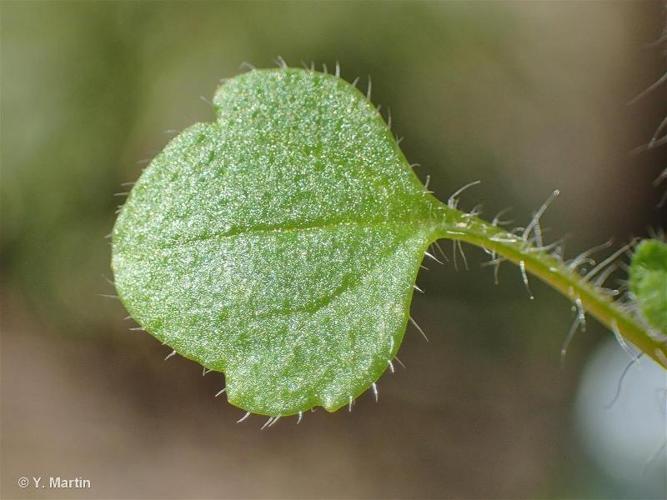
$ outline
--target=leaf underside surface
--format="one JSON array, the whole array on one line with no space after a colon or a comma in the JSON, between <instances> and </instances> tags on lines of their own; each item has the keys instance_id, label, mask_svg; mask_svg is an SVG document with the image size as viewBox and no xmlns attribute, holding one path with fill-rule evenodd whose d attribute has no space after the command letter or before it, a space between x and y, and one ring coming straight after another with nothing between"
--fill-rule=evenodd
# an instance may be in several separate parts
<instances>
[{"instance_id":1,"label":"leaf underside surface","mask_svg":"<svg viewBox=\"0 0 667 500\"><path fill-rule=\"evenodd\" d=\"M252 413L276 416L292 415L319 405L333 412L363 393L385 370L398 349L405 331L416 276L426 247L436 238L437 226L446 208L426 191L409 166L379 112L355 87L334 76L298 69L255 70L227 81L214 96L217 121L192 126L173 139L140 176L120 214L113 231L112 265L118 294L131 316L146 330L180 354L212 370L225 372L228 401Z\"/></svg>"},{"instance_id":2,"label":"leaf underside surface","mask_svg":"<svg viewBox=\"0 0 667 500\"><path fill-rule=\"evenodd\" d=\"M667 246L664 242L656 240L644 240L637 247L633 256L630 271L630 289L633 295L642 315L649 325L662 333L667 335Z\"/></svg>"}]
</instances>

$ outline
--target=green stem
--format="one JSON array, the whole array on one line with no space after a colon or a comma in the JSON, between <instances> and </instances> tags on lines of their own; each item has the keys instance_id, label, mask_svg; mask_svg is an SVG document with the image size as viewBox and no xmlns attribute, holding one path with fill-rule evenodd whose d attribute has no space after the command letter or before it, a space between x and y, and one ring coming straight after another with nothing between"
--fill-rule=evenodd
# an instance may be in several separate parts
<instances>
[{"instance_id":1,"label":"green stem","mask_svg":"<svg viewBox=\"0 0 667 500\"><path fill-rule=\"evenodd\" d=\"M664 341L651 334L641 322L626 311L610 297L608 293L583 278L579 273L557 258L529 243L523 238L501 229L478 218L447 209L439 225L437 233L438 238L445 238L469 243L485 249L516 264L563 294L608 328L619 335L667 370L667 346Z\"/></svg>"}]
</instances>

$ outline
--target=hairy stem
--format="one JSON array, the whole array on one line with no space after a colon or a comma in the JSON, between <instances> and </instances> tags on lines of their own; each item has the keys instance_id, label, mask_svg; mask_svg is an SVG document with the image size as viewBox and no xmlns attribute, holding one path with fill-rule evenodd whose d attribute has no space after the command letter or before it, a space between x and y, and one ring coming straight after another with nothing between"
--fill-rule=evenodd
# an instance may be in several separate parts
<instances>
[{"instance_id":1,"label":"hairy stem","mask_svg":"<svg viewBox=\"0 0 667 500\"><path fill-rule=\"evenodd\" d=\"M667 370L667 347L664 336L651 332L636 318L615 301L608 293L588 281L574 269L560 259L529 243L526 238L515 235L486 222L476 217L447 210L438 228L438 237L465 242L484 248L498 257L512 262L520 266L524 272L528 272L553 287L607 327L662 366Z\"/></svg>"}]
</instances>

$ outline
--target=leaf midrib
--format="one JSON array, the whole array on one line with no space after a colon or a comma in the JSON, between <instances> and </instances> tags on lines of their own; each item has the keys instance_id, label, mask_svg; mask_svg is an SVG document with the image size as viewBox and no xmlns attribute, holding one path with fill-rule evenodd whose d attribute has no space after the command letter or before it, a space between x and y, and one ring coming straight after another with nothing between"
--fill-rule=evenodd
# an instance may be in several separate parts
<instances>
[{"instance_id":1,"label":"leaf midrib","mask_svg":"<svg viewBox=\"0 0 667 500\"><path fill-rule=\"evenodd\" d=\"M161 245L150 245L148 241L141 241L142 245L147 245L144 251L159 250L165 250L213 240L221 241L228 238L241 237L247 235L269 235L279 233L288 233L338 229L343 227L375 229L380 230L384 227L392 227L410 224L415 234L426 229L426 233L435 232L438 226L437 218L405 218L396 219L350 220L337 221L329 223L314 223L306 225L298 225L286 226L278 225L261 227L257 226L246 228L241 228L222 233L215 233L207 235L199 235L185 239L177 240ZM135 252L137 244L118 249L118 253Z\"/></svg>"}]
</instances>

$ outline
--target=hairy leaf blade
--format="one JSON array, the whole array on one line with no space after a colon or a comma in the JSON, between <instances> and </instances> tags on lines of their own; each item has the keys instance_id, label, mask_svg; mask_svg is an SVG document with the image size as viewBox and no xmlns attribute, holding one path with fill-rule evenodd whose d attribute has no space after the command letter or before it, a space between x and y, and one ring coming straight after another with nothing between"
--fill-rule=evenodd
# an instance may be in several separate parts
<instances>
[{"instance_id":1,"label":"hairy leaf blade","mask_svg":"<svg viewBox=\"0 0 667 500\"><path fill-rule=\"evenodd\" d=\"M221 87L213 101L219 118L215 123L194 125L174 139L140 177L120 215L113 232L113 267L118 294L132 316L148 331L181 354L209 368L226 372L228 400L245 410L268 415L289 415L320 405L331 411L347 404L370 386L382 373L400 345L407 320L414 282L424 249L434 238L444 207L428 194L411 170L381 117L360 92L342 80L315 72L289 69L253 71L231 80Z\"/></svg>"},{"instance_id":2,"label":"hairy leaf blade","mask_svg":"<svg viewBox=\"0 0 667 500\"><path fill-rule=\"evenodd\" d=\"M630 270L630 289L633 294L643 316L650 325L663 333L667 334L667 245L663 242L656 240L644 240L637 247L632 259Z\"/></svg>"}]
</instances>

